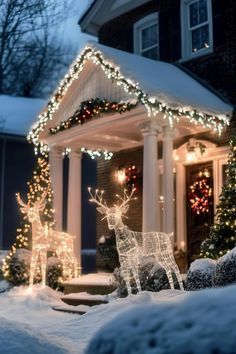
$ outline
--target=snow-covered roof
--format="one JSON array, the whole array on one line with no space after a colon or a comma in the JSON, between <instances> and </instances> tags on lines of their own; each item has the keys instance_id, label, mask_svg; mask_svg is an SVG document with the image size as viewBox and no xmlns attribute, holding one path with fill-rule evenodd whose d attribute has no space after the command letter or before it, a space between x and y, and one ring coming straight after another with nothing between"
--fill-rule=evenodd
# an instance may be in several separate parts
<instances>
[{"instance_id":1,"label":"snow-covered roof","mask_svg":"<svg viewBox=\"0 0 236 354\"><path fill-rule=\"evenodd\" d=\"M1 109L0 114L0 132L3 133L17 135L21 135L26 136L32 124L36 119L37 115L46 103L45 100L33 98L16 97L4 95L0 95L0 105Z\"/></svg>"},{"instance_id":2,"label":"snow-covered roof","mask_svg":"<svg viewBox=\"0 0 236 354\"><path fill-rule=\"evenodd\" d=\"M105 59L109 59L112 63L118 66L123 76L139 83L141 90L146 92L149 97L154 97L172 108L178 108L193 109L206 113L216 115L231 115L233 108L231 105L226 103L216 95L198 82L175 65L160 61L156 61L142 57L142 56L133 54L105 46L92 41L87 44L93 48L101 51Z\"/></svg>"},{"instance_id":3,"label":"snow-covered roof","mask_svg":"<svg viewBox=\"0 0 236 354\"><path fill-rule=\"evenodd\" d=\"M46 110L40 115L29 133L28 137L38 148L40 145L40 135L47 127L48 122L53 121L55 115L59 109L64 97L67 96L73 81L80 80L80 73L82 72L87 61L99 66L104 72L106 77L114 82L131 95L137 98L139 102L145 106L147 110L147 115L154 117L157 113L162 113L158 118L162 117L172 127L181 117L186 118L192 123L201 125L205 128L210 128L221 133L224 127L228 124L233 111L233 106L226 103L219 97L179 68L172 64L156 61L99 44L90 40L72 65L69 71L61 82L47 106Z\"/></svg>"}]
</instances>

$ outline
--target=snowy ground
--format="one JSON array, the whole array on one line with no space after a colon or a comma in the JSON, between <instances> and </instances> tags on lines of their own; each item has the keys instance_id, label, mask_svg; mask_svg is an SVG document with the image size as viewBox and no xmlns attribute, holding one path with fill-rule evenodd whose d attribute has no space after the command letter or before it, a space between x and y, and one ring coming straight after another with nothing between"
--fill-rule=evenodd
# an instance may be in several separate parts
<instances>
[{"instance_id":1,"label":"snowy ground","mask_svg":"<svg viewBox=\"0 0 236 354\"><path fill-rule=\"evenodd\" d=\"M186 293L176 290L167 290L156 293L143 292L137 295L132 295L124 299L118 299L112 298L108 305L100 305L90 309L84 316L53 311L51 306L61 306L60 294L48 288L43 289L35 285L30 294L29 288L23 287L15 288L8 292L0 293L0 353L5 354L58 353L83 354L91 337L104 326L108 327L111 320L128 310L134 313L142 313L142 318L145 318L144 306L153 307L155 318L159 317L161 321L165 320L165 313L168 313L168 307L176 317L172 326L166 327L166 331L170 331L179 327L177 316L183 322L184 317L183 310L186 304L186 313L197 325L198 330L202 325L209 330L217 321L217 339L221 330L221 320L222 322L222 333L233 333L233 338L236 338L234 331L236 320L236 303L235 298L236 286L215 290L206 290L193 293ZM187 339L194 342L194 332ZM198 306L203 309L198 317ZM232 323L230 328L228 322ZM107 328L104 333L108 333ZM151 315L149 308L148 314ZM229 343L231 338L229 334ZM121 354L130 354L126 352Z\"/></svg>"}]
</instances>

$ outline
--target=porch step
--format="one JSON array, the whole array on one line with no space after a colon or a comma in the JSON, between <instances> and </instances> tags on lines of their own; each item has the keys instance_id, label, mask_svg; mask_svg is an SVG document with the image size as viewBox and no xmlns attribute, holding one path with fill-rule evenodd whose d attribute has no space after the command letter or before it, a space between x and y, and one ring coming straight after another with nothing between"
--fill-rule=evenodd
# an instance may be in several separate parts
<instances>
[{"instance_id":1,"label":"porch step","mask_svg":"<svg viewBox=\"0 0 236 354\"><path fill-rule=\"evenodd\" d=\"M86 292L89 294L96 295L100 294L101 295L106 295L114 291L116 288L114 281L113 275L110 273L93 273L91 274L83 275L80 277L72 279L68 281L64 282L64 294L66 294Z\"/></svg>"},{"instance_id":2,"label":"porch step","mask_svg":"<svg viewBox=\"0 0 236 354\"><path fill-rule=\"evenodd\" d=\"M65 295L61 297L61 300L71 307L67 312L72 312L76 313L76 306L86 306L89 308L96 305L107 304L108 302L108 295L116 289L114 281L113 275L109 273L95 273L93 274L82 275L81 277L72 279L64 283L64 293ZM75 311L72 311L72 305L73 306Z\"/></svg>"},{"instance_id":3,"label":"porch step","mask_svg":"<svg viewBox=\"0 0 236 354\"><path fill-rule=\"evenodd\" d=\"M77 293L73 293L66 295L62 296L61 299L64 302L69 305L78 306L80 305L91 306L89 307L97 305L106 304L108 303L107 295L93 295L86 292L81 292Z\"/></svg>"}]
</instances>

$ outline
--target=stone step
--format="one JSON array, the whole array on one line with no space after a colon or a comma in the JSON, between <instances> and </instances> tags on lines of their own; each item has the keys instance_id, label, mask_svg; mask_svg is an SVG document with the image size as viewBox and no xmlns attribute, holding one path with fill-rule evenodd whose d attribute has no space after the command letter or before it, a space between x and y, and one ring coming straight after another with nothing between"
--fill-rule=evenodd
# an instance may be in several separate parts
<instances>
[{"instance_id":1,"label":"stone step","mask_svg":"<svg viewBox=\"0 0 236 354\"><path fill-rule=\"evenodd\" d=\"M98 295L96 294L104 295L108 294L114 291L116 288L113 281L113 275L109 273L96 273L92 274L82 275L81 277L72 279L68 281L64 282L64 294L86 292L89 294Z\"/></svg>"},{"instance_id":2,"label":"stone step","mask_svg":"<svg viewBox=\"0 0 236 354\"><path fill-rule=\"evenodd\" d=\"M106 304L108 303L105 296L103 298L102 296L104 295L92 295L90 294L84 295L86 293L79 293L73 294L73 293L61 297L61 300L67 304L69 305L78 306L80 305L91 306L89 307L97 305ZM80 296L83 294L84 296Z\"/></svg>"}]
</instances>

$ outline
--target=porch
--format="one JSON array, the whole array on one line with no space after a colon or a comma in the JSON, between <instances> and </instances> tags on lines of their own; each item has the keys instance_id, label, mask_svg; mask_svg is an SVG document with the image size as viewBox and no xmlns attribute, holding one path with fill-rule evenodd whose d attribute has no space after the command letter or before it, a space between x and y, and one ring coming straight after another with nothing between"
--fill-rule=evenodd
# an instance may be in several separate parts
<instances>
[{"instance_id":1,"label":"porch","mask_svg":"<svg viewBox=\"0 0 236 354\"><path fill-rule=\"evenodd\" d=\"M79 264L81 264L81 216L82 212L81 197L81 158L84 151L110 151L115 155L119 152L137 148L141 148L143 157L142 168L142 231L163 231L167 233L175 232L175 241L178 248L184 250L186 246L186 215L185 208L186 198L184 169L187 164L185 153L189 137L209 132L210 140L228 124L232 108L210 91L173 65L150 60L96 44L89 44L89 49L85 49L72 68L69 74L72 79L67 83L67 76L51 101L46 112L41 115L44 119L43 129L39 129L38 138L41 144L49 147L52 184L54 192L54 206L56 218L56 228L61 231L63 216L63 152L69 148L69 171L67 209L67 231L76 236L75 247ZM125 105L134 104L131 110L125 110L122 114L111 112L101 115L82 124L76 124L68 128L68 120L82 104L96 97ZM215 204L216 204L222 182L219 172L219 164L226 158L227 147L218 148L209 141L204 141L208 152L199 159L206 162L214 157L214 179L219 182L214 183ZM174 190L174 174L176 174L176 194ZM107 191L116 190L107 185ZM158 152L162 142L162 154ZM177 149L173 148L181 142ZM177 207L175 211L174 200Z\"/></svg>"}]
</instances>

